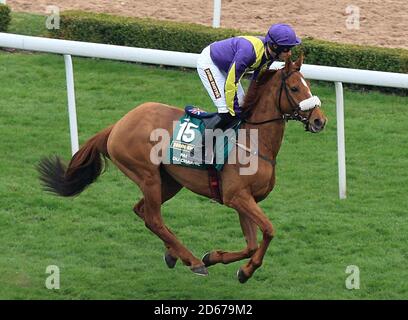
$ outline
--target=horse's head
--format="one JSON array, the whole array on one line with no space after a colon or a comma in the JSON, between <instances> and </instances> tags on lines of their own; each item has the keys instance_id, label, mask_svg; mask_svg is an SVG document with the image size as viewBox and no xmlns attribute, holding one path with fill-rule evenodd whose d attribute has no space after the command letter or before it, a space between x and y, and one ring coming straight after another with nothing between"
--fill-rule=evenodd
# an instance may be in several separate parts
<instances>
[{"instance_id":1,"label":"horse's head","mask_svg":"<svg viewBox=\"0 0 408 320\"><path fill-rule=\"evenodd\" d=\"M282 115L287 119L301 121L305 126L306 130L314 133L319 132L324 129L327 119L320 108L321 104L320 99L316 96L312 95L309 84L306 81L300 71L303 61L303 53L301 53L297 61L292 62L290 56L285 57L285 66L277 72L275 79L279 79L280 83L279 87L277 106Z\"/></svg>"}]
</instances>

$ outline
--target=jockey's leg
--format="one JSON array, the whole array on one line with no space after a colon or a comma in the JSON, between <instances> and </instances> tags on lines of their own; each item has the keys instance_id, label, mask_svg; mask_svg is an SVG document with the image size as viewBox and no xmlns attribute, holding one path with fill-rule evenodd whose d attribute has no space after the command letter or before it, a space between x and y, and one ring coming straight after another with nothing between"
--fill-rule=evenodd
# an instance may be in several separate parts
<instances>
[{"instance_id":1,"label":"jockey's leg","mask_svg":"<svg viewBox=\"0 0 408 320\"><path fill-rule=\"evenodd\" d=\"M210 48L208 45L202 52L198 58L197 63L197 71L202 82L204 87L208 93L214 104L217 108L218 113L226 113L229 111L226 104L225 93L224 89L226 80L226 74L217 67L212 60L210 54Z\"/></svg>"},{"instance_id":2,"label":"jockey's leg","mask_svg":"<svg viewBox=\"0 0 408 320\"><path fill-rule=\"evenodd\" d=\"M211 59L210 48L208 45L201 53L197 61L197 71L202 82L205 88L217 109L218 114L206 121L206 130L225 129L235 118L230 113L226 103L225 90L224 90L227 74L218 68ZM205 153L205 163L211 163L213 154L212 155L211 144L206 146ZM206 140L204 135L203 140L203 146L207 140ZM242 85L241 87L241 97L243 92Z\"/></svg>"}]
</instances>

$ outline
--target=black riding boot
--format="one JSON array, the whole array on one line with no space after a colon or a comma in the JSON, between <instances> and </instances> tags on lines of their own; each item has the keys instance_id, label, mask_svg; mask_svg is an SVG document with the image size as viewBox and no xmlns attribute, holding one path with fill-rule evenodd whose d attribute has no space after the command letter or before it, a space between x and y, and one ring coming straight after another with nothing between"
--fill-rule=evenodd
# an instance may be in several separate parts
<instances>
[{"instance_id":1,"label":"black riding boot","mask_svg":"<svg viewBox=\"0 0 408 320\"><path fill-rule=\"evenodd\" d=\"M231 121L235 119L234 115L233 117L229 112L227 113L219 113L214 116L208 121L206 125L206 129L209 129L214 130L218 128L223 130Z\"/></svg>"},{"instance_id":2,"label":"black riding boot","mask_svg":"<svg viewBox=\"0 0 408 320\"><path fill-rule=\"evenodd\" d=\"M233 117L229 112L227 113L219 113L212 117L206 124L205 130L206 129L212 130L219 129L224 130L228 125L229 123L235 119L234 115ZM204 152L205 158L207 163L212 162L213 158L213 150L210 150L206 148L205 147ZM205 146L205 136L204 134L203 141L203 146ZM215 142L215 138L213 138L213 145Z\"/></svg>"}]
</instances>

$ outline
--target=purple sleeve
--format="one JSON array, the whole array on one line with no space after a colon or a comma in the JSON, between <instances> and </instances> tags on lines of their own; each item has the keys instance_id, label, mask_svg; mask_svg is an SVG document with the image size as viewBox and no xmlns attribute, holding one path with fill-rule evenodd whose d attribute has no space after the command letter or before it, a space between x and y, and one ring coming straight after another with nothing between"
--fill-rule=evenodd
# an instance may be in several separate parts
<instances>
[{"instance_id":1,"label":"purple sleeve","mask_svg":"<svg viewBox=\"0 0 408 320\"><path fill-rule=\"evenodd\" d=\"M255 53L254 55L252 45L249 51L246 47L242 49L238 50L230 67L230 71L231 69L235 62L235 83L238 83L244 74L247 69L255 62L256 58Z\"/></svg>"},{"instance_id":2,"label":"purple sleeve","mask_svg":"<svg viewBox=\"0 0 408 320\"><path fill-rule=\"evenodd\" d=\"M227 77L225 84L225 93L227 106L231 113L231 114L240 113L240 108L238 102L237 94L238 84L247 69L255 62L256 58L253 48L252 44L248 42L237 51L231 64L228 72Z\"/></svg>"}]
</instances>

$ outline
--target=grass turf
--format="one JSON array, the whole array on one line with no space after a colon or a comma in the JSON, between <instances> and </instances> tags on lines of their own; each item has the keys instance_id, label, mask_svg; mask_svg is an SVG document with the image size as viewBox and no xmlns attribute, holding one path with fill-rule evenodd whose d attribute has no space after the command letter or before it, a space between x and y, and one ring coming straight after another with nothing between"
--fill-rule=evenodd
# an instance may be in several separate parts
<instances>
[{"instance_id":1,"label":"grass turf","mask_svg":"<svg viewBox=\"0 0 408 320\"><path fill-rule=\"evenodd\" d=\"M132 212L132 207L141 195L136 186L112 165L98 181L77 198L71 199L56 198L41 191L35 167L41 157L50 154L59 154L69 160L70 153L63 58L59 56L23 53L0 53L1 100L0 135L0 226L2 237L0 244L0 299L265 299L408 299L407 271L408 223L406 218L408 153L406 135L408 98L371 92L365 93L345 91L348 200L338 200L335 107L334 89L331 85L315 87L311 90L321 98L330 121L324 133L316 135L305 133L299 123L289 123L278 159L276 188L261 205L276 227L277 233L265 257L264 264L245 285L239 284L234 275L242 262L210 267L210 277L198 277L179 263L174 270L168 270L162 259L163 245ZM208 107L211 103L194 72L107 61L75 58L74 62L80 139L82 143L98 131L117 120L136 105L146 101L160 101L181 107L189 102ZM243 248L244 241L235 212L184 190L162 207L165 221L197 257L212 249L235 250ZM61 290L45 289L46 267L54 263L61 269ZM345 286L347 265L356 265L360 268L361 290L348 290Z\"/></svg>"}]
</instances>

